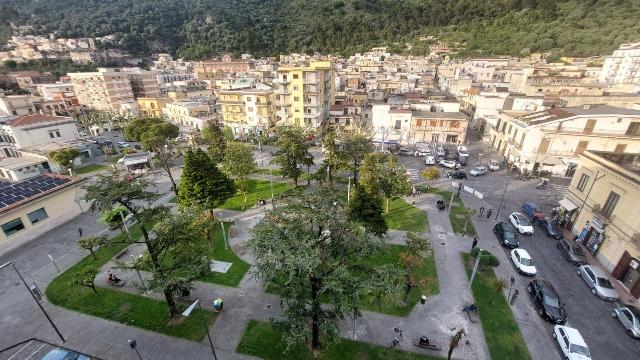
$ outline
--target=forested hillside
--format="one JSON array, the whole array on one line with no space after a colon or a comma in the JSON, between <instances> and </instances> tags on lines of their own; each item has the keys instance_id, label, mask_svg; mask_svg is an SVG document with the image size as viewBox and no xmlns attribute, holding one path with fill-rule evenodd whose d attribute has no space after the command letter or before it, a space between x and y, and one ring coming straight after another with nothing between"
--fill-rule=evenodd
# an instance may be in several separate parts
<instances>
[{"instance_id":1,"label":"forested hillside","mask_svg":"<svg viewBox=\"0 0 640 360\"><path fill-rule=\"evenodd\" d=\"M640 41L640 1L636 0L108 0L2 0L0 7L0 25L10 22L20 25L33 25L38 33L54 32L60 37L116 35L116 45L137 55L143 55L158 51L166 51L191 59L203 58L227 52L239 54L245 52L260 56L291 52L351 53L386 44L399 51L405 42L415 43L414 53L424 49L416 39L421 35L437 35L442 39L468 43L464 54L525 54L529 52L550 50L557 54L582 56L610 53L623 42Z\"/></svg>"}]
</instances>

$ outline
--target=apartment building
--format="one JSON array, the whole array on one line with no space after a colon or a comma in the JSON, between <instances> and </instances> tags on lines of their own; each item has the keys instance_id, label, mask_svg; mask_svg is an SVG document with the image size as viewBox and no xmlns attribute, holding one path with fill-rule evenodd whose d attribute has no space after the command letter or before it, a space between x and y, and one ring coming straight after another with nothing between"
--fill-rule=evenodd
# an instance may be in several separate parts
<instances>
[{"instance_id":1,"label":"apartment building","mask_svg":"<svg viewBox=\"0 0 640 360\"><path fill-rule=\"evenodd\" d=\"M0 116L5 115L27 115L35 113L35 108L33 104L33 95L7 95L4 91L0 90Z\"/></svg>"},{"instance_id":2,"label":"apartment building","mask_svg":"<svg viewBox=\"0 0 640 360\"><path fill-rule=\"evenodd\" d=\"M248 89L229 90L219 91L218 98L224 125L229 127L233 130L234 134L261 133L265 131L269 131L276 123L275 110L275 96L273 90L269 89L247 88Z\"/></svg>"},{"instance_id":3,"label":"apartment building","mask_svg":"<svg viewBox=\"0 0 640 360\"><path fill-rule=\"evenodd\" d=\"M371 124L374 135L373 142L383 144L407 144L409 140L412 112L409 108L395 107L389 104L383 103L373 103L371 109L372 118Z\"/></svg>"},{"instance_id":4,"label":"apartment building","mask_svg":"<svg viewBox=\"0 0 640 360\"><path fill-rule=\"evenodd\" d=\"M636 298L640 298L640 216L640 201L640 156L637 151L633 153L606 152L586 150L580 157L580 165L575 174L565 197L560 203L574 234L578 236L577 241L583 244L592 255Z\"/></svg>"},{"instance_id":5,"label":"apartment building","mask_svg":"<svg viewBox=\"0 0 640 360\"><path fill-rule=\"evenodd\" d=\"M166 103L163 113L167 118L170 121L179 126L185 126L197 131L202 130L206 124L206 122L213 119L214 111L213 106L199 102L190 102L186 101L184 102L180 102Z\"/></svg>"},{"instance_id":6,"label":"apartment building","mask_svg":"<svg viewBox=\"0 0 640 360\"><path fill-rule=\"evenodd\" d=\"M304 66L283 67L279 69L275 82L277 86L275 93L278 124L297 125L313 129L319 129L328 118L330 105L334 102L335 88L334 73L330 61L319 61L313 60Z\"/></svg>"},{"instance_id":7,"label":"apartment building","mask_svg":"<svg viewBox=\"0 0 640 360\"><path fill-rule=\"evenodd\" d=\"M491 145L521 170L544 170L560 175L570 176L579 162L578 156L586 150L609 151L635 153L640 152L640 110L618 108L606 105L586 105L582 107L555 108L531 113L501 110L496 127L490 131Z\"/></svg>"},{"instance_id":8,"label":"apartment building","mask_svg":"<svg viewBox=\"0 0 640 360\"><path fill-rule=\"evenodd\" d=\"M126 73L129 79L134 98L152 98L160 96L160 91L157 79L157 75L155 71L147 71L136 68L123 68L122 70Z\"/></svg>"},{"instance_id":9,"label":"apartment building","mask_svg":"<svg viewBox=\"0 0 640 360\"><path fill-rule=\"evenodd\" d=\"M448 143L453 144L461 144L465 142L467 131L469 124L469 119L463 112L437 112L413 110L412 113L411 123L409 136L411 143L422 142Z\"/></svg>"},{"instance_id":10,"label":"apartment building","mask_svg":"<svg viewBox=\"0 0 640 360\"><path fill-rule=\"evenodd\" d=\"M193 66L193 70L195 74L195 78L199 80L207 80L216 79L225 74L240 73L248 71L251 67L251 63L249 60L237 59L233 59L230 55L226 54L218 61L202 61Z\"/></svg>"},{"instance_id":11,"label":"apartment building","mask_svg":"<svg viewBox=\"0 0 640 360\"><path fill-rule=\"evenodd\" d=\"M82 108L94 110L120 112L137 112L137 106L128 73L115 69L99 68L97 72L73 73L68 74L74 87L78 101Z\"/></svg>"},{"instance_id":12,"label":"apartment building","mask_svg":"<svg viewBox=\"0 0 640 360\"><path fill-rule=\"evenodd\" d=\"M627 83L640 85L640 42L635 43L621 44L618 50L614 51L613 55L606 57L601 71L598 77L598 81L609 84L618 84Z\"/></svg>"},{"instance_id":13,"label":"apartment building","mask_svg":"<svg viewBox=\"0 0 640 360\"><path fill-rule=\"evenodd\" d=\"M163 109L165 108L166 104L170 102L170 98L150 97L141 97L136 100L138 107L139 115L147 117L161 117L163 114Z\"/></svg>"}]
</instances>

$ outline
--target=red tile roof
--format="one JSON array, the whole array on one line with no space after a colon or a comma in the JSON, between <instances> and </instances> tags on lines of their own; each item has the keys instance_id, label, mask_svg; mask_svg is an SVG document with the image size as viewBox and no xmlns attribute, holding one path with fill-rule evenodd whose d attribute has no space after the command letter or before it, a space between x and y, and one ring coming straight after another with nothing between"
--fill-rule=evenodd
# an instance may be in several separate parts
<instances>
[{"instance_id":1,"label":"red tile roof","mask_svg":"<svg viewBox=\"0 0 640 360\"><path fill-rule=\"evenodd\" d=\"M67 117L46 115L22 115L24 116L19 116L11 120L9 124L14 127L25 126L32 125L38 123L60 121L60 120L71 119Z\"/></svg>"}]
</instances>

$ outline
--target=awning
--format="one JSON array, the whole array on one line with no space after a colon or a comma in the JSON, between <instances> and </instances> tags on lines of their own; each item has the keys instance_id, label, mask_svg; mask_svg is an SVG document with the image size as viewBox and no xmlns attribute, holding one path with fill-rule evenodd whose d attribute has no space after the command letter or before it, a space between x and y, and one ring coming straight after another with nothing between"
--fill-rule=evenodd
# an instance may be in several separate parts
<instances>
[{"instance_id":1,"label":"awning","mask_svg":"<svg viewBox=\"0 0 640 360\"><path fill-rule=\"evenodd\" d=\"M571 211L575 210L578 206L572 202L572 201L565 197L561 200L559 202L560 205L566 210L570 212Z\"/></svg>"}]
</instances>

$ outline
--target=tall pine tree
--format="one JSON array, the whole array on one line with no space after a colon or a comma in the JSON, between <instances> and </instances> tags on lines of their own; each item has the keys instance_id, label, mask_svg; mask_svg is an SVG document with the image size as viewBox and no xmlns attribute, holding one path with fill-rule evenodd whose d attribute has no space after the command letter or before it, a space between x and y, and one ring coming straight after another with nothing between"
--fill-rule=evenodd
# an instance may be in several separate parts
<instances>
[{"instance_id":1,"label":"tall pine tree","mask_svg":"<svg viewBox=\"0 0 640 360\"><path fill-rule=\"evenodd\" d=\"M363 225L367 231L380 237L388 231L388 227L382 214L383 213L382 200L378 194L371 193L367 191L360 185L356 182L352 197L349 203L348 214L350 220L355 221Z\"/></svg>"}]
</instances>

